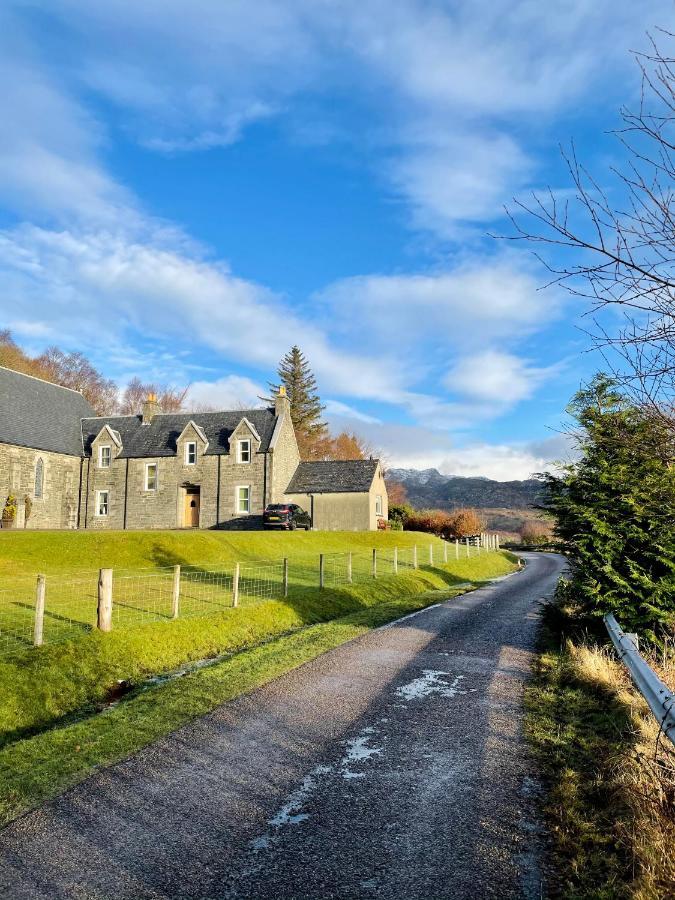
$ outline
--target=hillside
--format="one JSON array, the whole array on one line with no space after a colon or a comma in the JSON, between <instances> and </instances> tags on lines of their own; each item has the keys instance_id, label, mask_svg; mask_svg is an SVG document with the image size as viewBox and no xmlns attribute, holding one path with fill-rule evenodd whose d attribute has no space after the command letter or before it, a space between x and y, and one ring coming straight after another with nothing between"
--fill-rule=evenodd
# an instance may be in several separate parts
<instances>
[{"instance_id":1,"label":"hillside","mask_svg":"<svg viewBox=\"0 0 675 900\"><path fill-rule=\"evenodd\" d=\"M540 502L542 494L542 484L536 479L502 482L480 477L462 477L444 476L435 469L420 470L395 468L390 470L387 475L388 480L401 483L405 487L410 504L418 508L429 508L452 509L466 506L481 509L493 509L526 510Z\"/></svg>"}]
</instances>

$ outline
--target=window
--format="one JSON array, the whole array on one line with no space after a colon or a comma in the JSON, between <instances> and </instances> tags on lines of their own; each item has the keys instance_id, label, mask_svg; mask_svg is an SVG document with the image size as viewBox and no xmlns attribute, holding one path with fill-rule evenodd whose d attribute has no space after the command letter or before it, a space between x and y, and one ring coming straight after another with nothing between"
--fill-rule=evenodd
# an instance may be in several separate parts
<instances>
[{"instance_id":1,"label":"window","mask_svg":"<svg viewBox=\"0 0 675 900\"><path fill-rule=\"evenodd\" d=\"M375 511L376 515L381 516L383 515L383 510L382 495L376 495L375 502Z\"/></svg>"},{"instance_id":2,"label":"window","mask_svg":"<svg viewBox=\"0 0 675 900\"><path fill-rule=\"evenodd\" d=\"M40 499L43 497L44 479L44 465L42 459L38 459L35 470L35 478L34 495L36 499Z\"/></svg>"},{"instance_id":3,"label":"window","mask_svg":"<svg viewBox=\"0 0 675 900\"><path fill-rule=\"evenodd\" d=\"M249 463L251 460L251 441L247 439L238 440L238 463Z\"/></svg>"},{"instance_id":4,"label":"window","mask_svg":"<svg viewBox=\"0 0 675 900\"><path fill-rule=\"evenodd\" d=\"M111 465L111 445L106 445L99 448L99 468L109 468Z\"/></svg>"},{"instance_id":5,"label":"window","mask_svg":"<svg viewBox=\"0 0 675 900\"><path fill-rule=\"evenodd\" d=\"M145 491L156 491L158 482L158 467L157 463L146 463L145 468Z\"/></svg>"},{"instance_id":6,"label":"window","mask_svg":"<svg viewBox=\"0 0 675 900\"><path fill-rule=\"evenodd\" d=\"M185 465L195 465L197 460L197 446L196 442L187 442L185 446Z\"/></svg>"},{"instance_id":7,"label":"window","mask_svg":"<svg viewBox=\"0 0 675 900\"><path fill-rule=\"evenodd\" d=\"M100 490L96 492L96 516L105 517L109 514L109 490Z\"/></svg>"},{"instance_id":8,"label":"window","mask_svg":"<svg viewBox=\"0 0 675 900\"><path fill-rule=\"evenodd\" d=\"M236 490L236 510L238 514L248 514L250 511L250 486L239 486Z\"/></svg>"}]
</instances>

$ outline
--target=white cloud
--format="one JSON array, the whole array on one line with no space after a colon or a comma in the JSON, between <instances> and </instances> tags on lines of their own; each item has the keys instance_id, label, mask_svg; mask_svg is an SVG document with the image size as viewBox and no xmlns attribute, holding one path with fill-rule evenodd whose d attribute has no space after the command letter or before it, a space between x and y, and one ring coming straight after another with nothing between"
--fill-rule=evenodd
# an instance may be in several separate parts
<instances>
[{"instance_id":1,"label":"white cloud","mask_svg":"<svg viewBox=\"0 0 675 900\"><path fill-rule=\"evenodd\" d=\"M559 312L556 297L550 291L545 295L538 291L538 280L525 266L522 259L509 255L495 259L475 259L459 265L456 270L414 275L371 275L343 279L328 287L317 296L333 328L349 333L357 320L364 342L370 343L374 340L378 347L414 345L424 338L431 339L443 347L472 344L482 345L499 338L519 337L540 328Z\"/></svg>"},{"instance_id":2,"label":"white cloud","mask_svg":"<svg viewBox=\"0 0 675 900\"><path fill-rule=\"evenodd\" d=\"M5 121L11 121L3 189L17 202L40 201L54 212L88 206L97 214L130 200L93 158L92 147L103 131L74 96L98 96L117 108L121 123L144 145L166 152L201 150L232 143L250 123L288 110L292 103L349 89L370 112L371 127L350 136L361 147L365 138L375 152L378 172L387 172L392 186L410 204L415 225L453 235L458 224L493 218L505 200L530 177L532 164L520 146L522 131L558 109L572 105L584 90L599 92L594 78L607 82L613 70L629 64L625 49L637 38L656 3L618 5L610 0L572 0L559 8L528 2L456 3L450 8L423 0L402 0L394 5L386 0L348 0L338 5L302 0L215 3L211 0L157 0L84 3L80 0L54 0L47 11L71 56L68 68L60 66L61 84L37 61L41 35L33 32L33 20L19 9L10 21L11 46L19 49L5 60ZM313 104L314 130L329 133L335 113L316 112L327 104ZM32 170L36 185L20 188Z\"/></svg>"},{"instance_id":3,"label":"white cloud","mask_svg":"<svg viewBox=\"0 0 675 900\"><path fill-rule=\"evenodd\" d=\"M468 223L491 221L501 215L503 205L526 184L534 165L511 136L503 134L482 134L474 127L463 134L450 134L445 141L431 140L421 144L406 145L405 149L391 165L390 172L393 183L408 200L411 206L413 220L416 225L448 238L460 237L459 226Z\"/></svg>"},{"instance_id":4,"label":"white cloud","mask_svg":"<svg viewBox=\"0 0 675 900\"><path fill-rule=\"evenodd\" d=\"M347 418L335 420L335 426L345 430L354 430L365 438L383 458L388 468L414 468L419 469L436 468L444 475L475 476L484 476L502 481L529 478L534 473L549 470L561 455L561 448L557 442L521 443L517 444L480 442L458 445L455 437L451 434L422 426L397 424L387 422L371 425Z\"/></svg>"},{"instance_id":5,"label":"white cloud","mask_svg":"<svg viewBox=\"0 0 675 900\"><path fill-rule=\"evenodd\" d=\"M351 421L372 424L378 424L381 420L376 417L365 413L343 402L332 399L327 399L325 405L325 414L328 419L334 419L339 420L347 418Z\"/></svg>"},{"instance_id":6,"label":"white cloud","mask_svg":"<svg viewBox=\"0 0 675 900\"><path fill-rule=\"evenodd\" d=\"M226 264L195 258L161 241L164 235L152 233L150 220L141 239L124 233L53 231L28 225L0 233L0 267L5 285L0 305L6 309L31 307L31 315L48 323L64 345L100 352L101 342L123 344L128 333L137 339L173 341L176 346L197 342L223 354L225 360L242 362L269 372L286 349L296 342L301 345L324 389L351 396L400 402L405 396L403 372L392 376L379 358L364 357L331 345L321 328L299 317L281 298L261 285L234 276Z\"/></svg>"},{"instance_id":7,"label":"white cloud","mask_svg":"<svg viewBox=\"0 0 675 900\"><path fill-rule=\"evenodd\" d=\"M544 367L530 366L527 361L515 355L492 349L488 349L472 355L461 358L449 371L445 377L444 384L449 390L481 403L504 407L511 406L530 397L540 385L559 371L559 365Z\"/></svg>"},{"instance_id":8,"label":"white cloud","mask_svg":"<svg viewBox=\"0 0 675 900\"><path fill-rule=\"evenodd\" d=\"M202 404L221 409L256 408L264 404L260 397L265 397L267 392L264 387L258 384L249 378L236 375L230 375L213 381L195 381L190 385L186 404L187 409L192 404Z\"/></svg>"}]
</instances>

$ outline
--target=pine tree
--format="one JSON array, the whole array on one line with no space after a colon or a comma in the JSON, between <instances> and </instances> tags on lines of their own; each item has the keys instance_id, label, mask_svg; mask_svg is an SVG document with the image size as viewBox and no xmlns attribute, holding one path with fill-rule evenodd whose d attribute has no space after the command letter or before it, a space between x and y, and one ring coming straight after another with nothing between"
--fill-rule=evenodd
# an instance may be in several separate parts
<instances>
[{"instance_id":1,"label":"pine tree","mask_svg":"<svg viewBox=\"0 0 675 900\"><path fill-rule=\"evenodd\" d=\"M316 380L306 358L296 344L282 359L278 368L279 383L269 383L273 394L277 394L280 386L285 386L291 407L291 416L296 432L302 455L306 456L311 455L311 446L324 439L327 433L327 424L321 421L321 416L324 409L318 394Z\"/></svg>"}]
</instances>

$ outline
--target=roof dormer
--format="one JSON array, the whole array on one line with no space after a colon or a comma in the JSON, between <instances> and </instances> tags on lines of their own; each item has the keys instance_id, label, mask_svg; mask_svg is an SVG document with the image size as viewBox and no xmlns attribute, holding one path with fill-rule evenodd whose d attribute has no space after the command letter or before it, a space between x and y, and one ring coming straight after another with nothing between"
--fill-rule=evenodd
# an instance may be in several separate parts
<instances>
[{"instance_id":1,"label":"roof dormer","mask_svg":"<svg viewBox=\"0 0 675 900\"><path fill-rule=\"evenodd\" d=\"M91 445L91 452L92 458L96 460L98 468L110 468L113 459L117 458L122 451L123 447L120 433L109 425L105 424L100 430Z\"/></svg>"}]
</instances>

